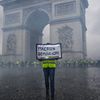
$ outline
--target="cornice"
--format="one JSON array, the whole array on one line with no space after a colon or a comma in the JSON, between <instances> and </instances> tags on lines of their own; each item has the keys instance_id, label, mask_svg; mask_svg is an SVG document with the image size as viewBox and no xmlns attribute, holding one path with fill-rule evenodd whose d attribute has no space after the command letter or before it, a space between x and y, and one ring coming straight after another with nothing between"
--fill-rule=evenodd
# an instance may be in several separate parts
<instances>
[{"instance_id":1,"label":"cornice","mask_svg":"<svg viewBox=\"0 0 100 100\"><path fill-rule=\"evenodd\" d=\"M12 3L18 0L1 0L0 2L0 6L1 4L2 6L6 4Z\"/></svg>"},{"instance_id":2,"label":"cornice","mask_svg":"<svg viewBox=\"0 0 100 100\"><path fill-rule=\"evenodd\" d=\"M12 31L10 30L21 29L25 29L30 30L27 26L23 25L18 25L16 26L5 26L1 29L4 31L10 31L8 30Z\"/></svg>"}]
</instances>

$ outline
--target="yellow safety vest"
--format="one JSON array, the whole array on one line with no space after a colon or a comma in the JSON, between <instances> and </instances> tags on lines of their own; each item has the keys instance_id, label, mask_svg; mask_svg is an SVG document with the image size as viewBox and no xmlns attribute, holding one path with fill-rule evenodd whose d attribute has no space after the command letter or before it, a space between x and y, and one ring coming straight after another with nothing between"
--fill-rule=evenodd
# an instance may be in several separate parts
<instances>
[{"instance_id":1,"label":"yellow safety vest","mask_svg":"<svg viewBox=\"0 0 100 100\"><path fill-rule=\"evenodd\" d=\"M16 61L17 66L19 63L20 65L20 61Z\"/></svg>"},{"instance_id":2,"label":"yellow safety vest","mask_svg":"<svg viewBox=\"0 0 100 100\"><path fill-rule=\"evenodd\" d=\"M56 68L56 60L43 60L42 63L42 68Z\"/></svg>"}]
</instances>

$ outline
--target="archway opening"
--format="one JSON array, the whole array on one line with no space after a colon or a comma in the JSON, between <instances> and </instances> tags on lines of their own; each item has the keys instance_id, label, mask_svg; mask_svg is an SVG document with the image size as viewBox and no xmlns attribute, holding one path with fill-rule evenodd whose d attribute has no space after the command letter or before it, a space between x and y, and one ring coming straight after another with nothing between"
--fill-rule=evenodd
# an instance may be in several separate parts
<instances>
[{"instance_id":1,"label":"archway opening","mask_svg":"<svg viewBox=\"0 0 100 100\"><path fill-rule=\"evenodd\" d=\"M29 46L30 44L30 49L29 47L30 51L30 58L33 58L31 59L36 58L36 44L41 43L42 43L43 35L44 30L43 32L44 28L45 30L46 25L50 24L49 23L49 18L48 14L41 10L37 10L33 12L32 12L28 18L26 24L26 25L29 30L30 36L30 41L29 39L30 43Z\"/></svg>"},{"instance_id":2,"label":"archway opening","mask_svg":"<svg viewBox=\"0 0 100 100\"><path fill-rule=\"evenodd\" d=\"M44 27L43 32L42 42L43 44L51 42L50 41L50 24L48 24Z\"/></svg>"}]
</instances>

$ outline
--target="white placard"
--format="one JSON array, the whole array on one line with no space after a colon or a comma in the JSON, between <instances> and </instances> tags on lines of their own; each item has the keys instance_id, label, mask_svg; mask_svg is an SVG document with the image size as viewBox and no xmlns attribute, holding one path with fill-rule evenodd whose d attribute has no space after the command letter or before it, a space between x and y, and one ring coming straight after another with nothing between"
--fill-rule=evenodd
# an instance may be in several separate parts
<instances>
[{"instance_id":1,"label":"white placard","mask_svg":"<svg viewBox=\"0 0 100 100\"><path fill-rule=\"evenodd\" d=\"M58 59L62 57L61 46L61 44L37 44L36 47L36 55L37 59Z\"/></svg>"}]
</instances>

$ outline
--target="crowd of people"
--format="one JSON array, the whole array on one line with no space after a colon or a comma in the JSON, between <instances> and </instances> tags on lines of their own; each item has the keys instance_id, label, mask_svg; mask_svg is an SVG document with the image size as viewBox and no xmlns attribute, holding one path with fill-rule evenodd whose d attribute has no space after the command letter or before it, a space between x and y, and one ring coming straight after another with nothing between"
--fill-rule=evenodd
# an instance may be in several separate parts
<instances>
[{"instance_id":1,"label":"crowd of people","mask_svg":"<svg viewBox=\"0 0 100 100\"><path fill-rule=\"evenodd\" d=\"M96 67L98 66L99 68L100 64L100 60L85 59L77 59L79 60L73 59L74 60L69 59L67 60L63 60L65 61L61 60L57 61L58 66L63 67L87 67L91 66ZM31 67L35 66L36 67L40 65L41 64L40 61L33 61L29 60L31 61L25 61L17 60L14 62L10 61L6 62L4 61L0 61L0 67L7 67L5 66L12 67Z\"/></svg>"},{"instance_id":2,"label":"crowd of people","mask_svg":"<svg viewBox=\"0 0 100 100\"><path fill-rule=\"evenodd\" d=\"M71 67L69 66L76 67L97 67L98 65L98 68L100 64L99 60L85 59L77 59L79 60L74 59L72 60L68 60L62 61L63 66L67 66Z\"/></svg>"}]
</instances>

